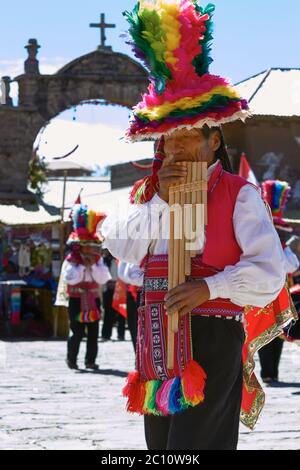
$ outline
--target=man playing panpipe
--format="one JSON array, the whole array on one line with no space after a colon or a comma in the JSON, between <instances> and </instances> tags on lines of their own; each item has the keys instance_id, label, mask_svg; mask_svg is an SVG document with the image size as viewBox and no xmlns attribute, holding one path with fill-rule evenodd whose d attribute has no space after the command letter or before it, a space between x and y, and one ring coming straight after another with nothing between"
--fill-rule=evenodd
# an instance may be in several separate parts
<instances>
[{"instance_id":1,"label":"man playing panpipe","mask_svg":"<svg viewBox=\"0 0 300 470\"><path fill-rule=\"evenodd\" d=\"M143 60L150 72L150 85L141 102L134 109L126 139L132 142L151 139L157 141L152 174L135 184L131 195L132 209L129 216L108 217L99 228L105 240L104 245L118 258L144 267L144 284L139 313L136 371L130 374L123 393L128 399L127 410L144 415L147 447L154 450L207 449L237 449L239 418L252 429L263 406L264 396L254 374L253 353L281 332L283 327L292 317L289 295L285 285L284 259L280 242L267 209L257 188L232 172L220 124L249 117L248 105L226 79L209 74L213 5L205 7L192 0L163 1L139 2L132 13L124 12L130 24L131 43L137 56ZM169 197L173 186L187 183L187 166L189 162L207 162L206 189L199 204L207 213L203 224L203 235L197 237L191 258L190 274L174 288L168 289L168 250L177 240L173 231ZM172 251L173 263L181 262L181 249ZM171 340L173 365L167 363ZM178 315L177 326L167 319ZM184 191L181 205L186 203Z\"/></svg>"}]
</instances>

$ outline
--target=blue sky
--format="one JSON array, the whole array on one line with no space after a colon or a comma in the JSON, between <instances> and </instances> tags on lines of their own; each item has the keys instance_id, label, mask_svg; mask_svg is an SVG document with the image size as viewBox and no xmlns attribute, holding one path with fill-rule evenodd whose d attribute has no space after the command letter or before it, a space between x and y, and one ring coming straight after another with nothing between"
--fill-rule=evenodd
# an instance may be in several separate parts
<instances>
[{"instance_id":1,"label":"blue sky","mask_svg":"<svg viewBox=\"0 0 300 470\"><path fill-rule=\"evenodd\" d=\"M36 37L42 46L39 56L41 61L41 70L50 73L66 62L93 50L99 42L99 32L89 28L89 23L98 21L101 12L105 12L107 22L117 23L117 29L107 31L108 41L114 50L130 54L130 50L119 37L120 33L126 29L126 23L122 16L122 10L133 8L135 0L86 0L82 2L71 0L49 0L45 2L38 0L15 0L13 4L2 0L0 8L1 23L0 34L0 74L13 74L22 72L22 62L25 57L24 46L29 38ZM300 30L299 26L300 4L299 0L286 0L282 2L271 0L253 0L249 1L227 0L215 0L216 7L215 20L215 37L213 49L214 63L210 71L231 77L236 82L255 74L269 67L299 67Z\"/></svg>"},{"instance_id":2,"label":"blue sky","mask_svg":"<svg viewBox=\"0 0 300 470\"><path fill-rule=\"evenodd\" d=\"M0 9L1 24L0 31L0 76L7 75L14 77L23 72L23 64L26 54L24 48L29 38L37 38L41 46L39 56L41 73L54 73L61 67L70 61L95 49L101 40L99 30L89 28L90 22L98 22L103 11L106 15L106 21L117 25L116 29L107 31L107 44L112 45L113 50L131 55L130 49L119 36L127 29L127 24L122 15L122 11L133 8L136 0L86 0L82 2L78 0L14 0L13 5L5 0L1 0ZM216 6L213 51L214 62L211 67L211 72L231 78L235 83L258 73L270 67L299 67L300 25L300 0L286 0L282 2L271 0L214 0ZM42 137L41 146L42 155L50 158L54 155L63 155L80 142L80 151L71 157L79 162L104 165L114 157L115 161L141 158L152 154L152 143L139 144L130 155L127 147L120 147L119 139L127 126L128 110L119 108L110 109L86 105L73 110L66 111L59 116L58 123L53 120ZM16 95L18 89L13 85L11 94ZM74 116L76 120L71 127ZM104 128L103 123L110 127Z\"/></svg>"}]
</instances>

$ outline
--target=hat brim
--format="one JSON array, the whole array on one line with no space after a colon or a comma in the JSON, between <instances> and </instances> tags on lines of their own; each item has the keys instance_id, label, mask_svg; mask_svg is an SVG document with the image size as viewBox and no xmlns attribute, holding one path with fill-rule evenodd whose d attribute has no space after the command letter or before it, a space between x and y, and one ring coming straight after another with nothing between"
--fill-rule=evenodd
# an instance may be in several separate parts
<instances>
[{"instance_id":1,"label":"hat brim","mask_svg":"<svg viewBox=\"0 0 300 470\"><path fill-rule=\"evenodd\" d=\"M89 239L85 238L80 238L76 232L72 232L69 237L66 244L69 246L78 244L80 245L99 246L103 241L100 237L96 236Z\"/></svg>"},{"instance_id":2,"label":"hat brim","mask_svg":"<svg viewBox=\"0 0 300 470\"><path fill-rule=\"evenodd\" d=\"M168 126L166 123L162 124L156 131L150 131L146 128L134 134L129 132L126 132L125 139L128 143L132 143L144 141L150 141L157 140L164 136L168 136L178 130L183 129L189 130L196 129L202 129L205 125L209 127L221 126L221 125L239 120L244 121L252 116L251 110L241 110L228 117L217 118L207 117L203 119L198 117L194 121L190 119L187 119L187 122L178 122Z\"/></svg>"}]
</instances>

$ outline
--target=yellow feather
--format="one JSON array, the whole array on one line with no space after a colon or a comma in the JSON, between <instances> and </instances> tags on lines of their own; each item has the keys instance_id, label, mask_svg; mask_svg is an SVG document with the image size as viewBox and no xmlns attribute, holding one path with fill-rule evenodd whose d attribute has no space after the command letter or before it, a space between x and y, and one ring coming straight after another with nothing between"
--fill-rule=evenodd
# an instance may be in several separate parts
<instances>
[{"instance_id":1,"label":"yellow feather","mask_svg":"<svg viewBox=\"0 0 300 470\"><path fill-rule=\"evenodd\" d=\"M166 62L176 66L178 59L172 54L180 45L181 34L180 33L180 22L178 21L178 17L180 12L179 5L175 4L169 4L162 0L160 3L160 7L159 14L160 14L162 27L166 34L166 47L165 58Z\"/></svg>"},{"instance_id":2,"label":"yellow feather","mask_svg":"<svg viewBox=\"0 0 300 470\"><path fill-rule=\"evenodd\" d=\"M209 92L195 98L191 97L185 97L178 100L172 103L170 102L166 102L160 106L144 108L139 110L138 113L139 115L147 117L151 121L163 118L167 116L173 111L177 109L185 110L186 109L195 108L209 101L214 95L219 94L231 98L240 98L239 94L232 88L221 86L219 86L214 88Z\"/></svg>"},{"instance_id":3,"label":"yellow feather","mask_svg":"<svg viewBox=\"0 0 300 470\"><path fill-rule=\"evenodd\" d=\"M90 210L88 212L88 222L87 227L89 232L92 233L93 233L95 224L96 213L94 211Z\"/></svg>"}]
</instances>

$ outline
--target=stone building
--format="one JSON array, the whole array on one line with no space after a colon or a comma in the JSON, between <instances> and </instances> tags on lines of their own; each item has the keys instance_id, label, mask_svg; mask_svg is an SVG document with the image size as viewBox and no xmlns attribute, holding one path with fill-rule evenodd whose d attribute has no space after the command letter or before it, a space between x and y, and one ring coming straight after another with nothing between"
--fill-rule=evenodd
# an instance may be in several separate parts
<instances>
[{"instance_id":1,"label":"stone building","mask_svg":"<svg viewBox=\"0 0 300 470\"><path fill-rule=\"evenodd\" d=\"M232 154L235 170L238 170L239 161L241 153L245 152L250 163L259 181L270 179L278 179L289 181L293 189L288 208L296 210L295 216L300 219L300 69L287 68L272 68L236 84L236 87L244 97L249 100L253 116L246 121L246 125L239 123L229 124L225 129L226 139Z\"/></svg>"},{"instance_id":2,"label":"stone building","mask_svg":"<svg viewBox=\"0 0 300 470\"><path fill-rule=\"evenodd\" d=\"M40 74L37 54L40 47L36 39L30 39L26 47L28 55L24 65L24 73L13 80L18 83L19 89L18 106L13 106L9 93L10 77L3 77L1 88L2 92L0 103L0 201L9 201L14 199L25 200L32 196L27 192L28 165L32 155L33 144L39 131L53 118L63 111L84 101L101 99L108 103L121 105L130 108L138 101L147 84L147 73L141 65L125 55L113 52L111 48L105 45L105 37L101 32L101 45L94 51L74 60L52 75ZM245 124L238 122L224 126L225 135L235 171L238 170L241 155L244 151L258 179L276 178L287 180L292 184L293 191L289 206L300 214L300 69L272 68L240 82L236 86L243 96L249 100L253 115ZM113 188L130 186L143 173L132 166L120 165L112 170Z\"/></svg>"},{"instance_id":3,"label":"stone building","mask_svg":"<svg viewBox=\"0 0 300 470\"><path fill-rule=\"evenodd\" d=\"M94 51L76 59L65 66L54 75L42 75L39 70L39 63L36 57L40 47L36 39L30 39L26 48L28 52L28 57L24 65L24 73L13 80L19 84L18 106L13 106L9 94L10 77L4 77L1 86L2 91L0 105L0 200L7 201L18 199L25 200L32 197L27 191L27 179L29 162L32 156L33 145L39 131L53 118L63 111L84 101L100 99L112 104L117 104L130 108L137 102L147 85L147 74L143 67L130 58L123 54L113 52L111 48L103 44Z\"/></svg>"}]
</instances>

